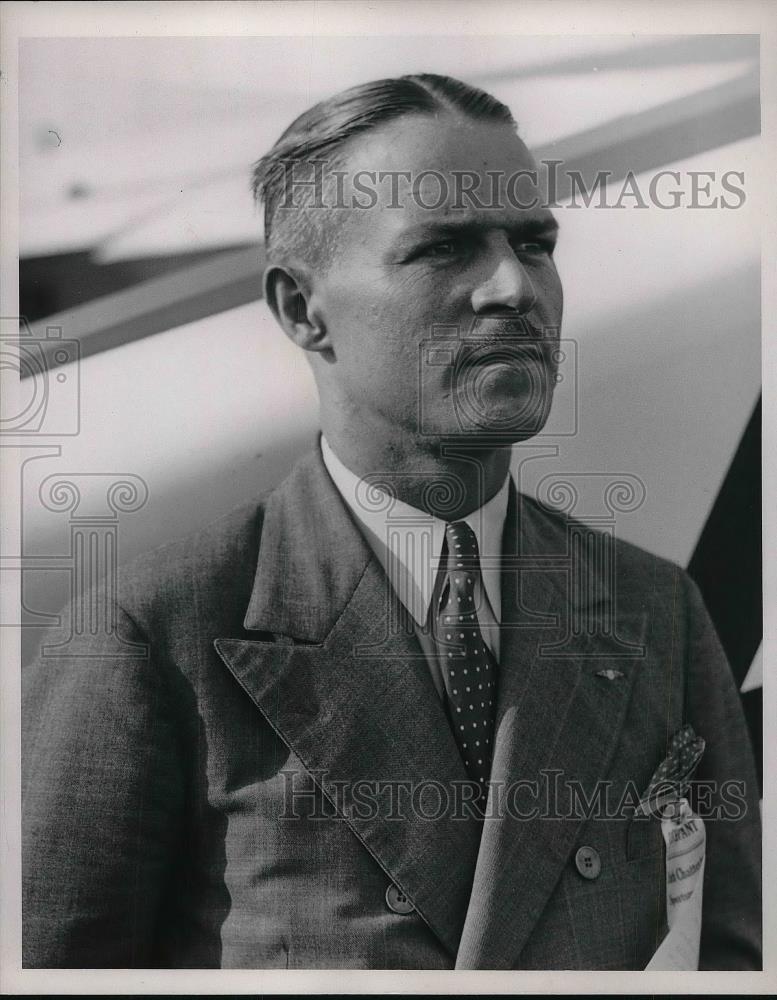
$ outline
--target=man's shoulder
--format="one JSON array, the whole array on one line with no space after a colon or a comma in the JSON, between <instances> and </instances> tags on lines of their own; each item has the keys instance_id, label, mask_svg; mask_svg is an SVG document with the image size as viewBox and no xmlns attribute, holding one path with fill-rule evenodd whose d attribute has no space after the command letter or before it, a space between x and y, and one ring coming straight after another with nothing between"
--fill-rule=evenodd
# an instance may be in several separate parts
<instances>
[{"instance_id":1,"label":"man's shoulder","mask_svg":"<svg viewBox=\"0 0 777 1000\"><path fill-rule=\"evenodd\" d=\"M689 578L686 571L676 562L620 537L616 521L605 525L587 522L545 505L529 494L519 493L521 515L529 521L539 541L538 548L548 553L567 555L569 559L578 558L590 565L595 563L599 571L613 570L619 586L633 586L639 588L676 588L680 582L684 587Z\"/></svg>"},{"instance_id":2,"label":"man's shoulder","mask_svg":"<svg viewBox=\"0 0 777 1000\"><path fill-rule=\"evenodd\" d=\"M120 567L118 584L119 603L131 615L143 619L167 614L177 606L200 607L207 601L225 606L245 595L246 603L253 583L267 497L273 491L268 491L253 499L242 503L221 516L196 530L144 552Z\"/></svg>"}]
</instances>

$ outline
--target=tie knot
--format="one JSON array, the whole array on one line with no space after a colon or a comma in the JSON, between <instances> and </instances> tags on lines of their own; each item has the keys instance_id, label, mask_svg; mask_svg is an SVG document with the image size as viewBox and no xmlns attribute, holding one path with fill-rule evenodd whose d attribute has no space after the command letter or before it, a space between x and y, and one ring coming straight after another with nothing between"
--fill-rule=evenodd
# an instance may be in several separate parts
<instances>
[{"instance_id":1,"label":"tie knot","mask_svg":"<svg viewBox=\"0 0 777 1000\"><path fill-rule=\"evenodd\" d=\"M464 521L447 523L446 528L446 539L448 552L447 569L449 573L453 573L457 570L468 570L472 573L478 573L480 568L477 538L472 528Z\"/></svg>"},{"instance_id":2,"label":"tie knot","mask_svg":"<svg viewBox=\"0 0 777 1000\"><path fill-rule=\"evenodd\" d=\"M446 526L446 537L449 551L455 559L457 553L461 553L461 558L477 559L479 554L477 539L474 531L466 521L449 522Z\"/></svg>"},{"instance_id":3,"label":"tie knot","mask_svg":"<svg viewBox=\"0 0 777 1000\"><path fill-rule=\"evenodd\" d=\"M477 538L471 527L463 521L446 524L446 539L448 551L447 566L447 575L449 587L449 601L467 604L460 610L470 613L475 611L474 593L476 581L480 571Z\"/></svg>"}]
</instances>

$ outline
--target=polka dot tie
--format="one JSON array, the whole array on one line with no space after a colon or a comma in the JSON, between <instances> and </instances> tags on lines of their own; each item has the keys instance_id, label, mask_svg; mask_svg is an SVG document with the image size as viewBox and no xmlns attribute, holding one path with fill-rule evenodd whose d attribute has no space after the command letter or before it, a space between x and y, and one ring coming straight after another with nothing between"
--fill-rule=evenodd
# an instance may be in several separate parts
<instances>
[{"instance_id":1,"label":"polka dot tie","mask_svg":"<svg viewBox=\"0 0 777 1000\"><path fill-rule=\"evenodd\" d=\"M448 680L449 706L455 736L470 778L478 783L480 795L477 803L482 811L485 807L492 760L497 678L497 663L481 634L476 607L476 585L480 577L480 563L476 536L468 524L462 521L448 524L446 528L447 556L447 578L441 594L436 633L441 656Z\"/></svg>"}]
</instances>

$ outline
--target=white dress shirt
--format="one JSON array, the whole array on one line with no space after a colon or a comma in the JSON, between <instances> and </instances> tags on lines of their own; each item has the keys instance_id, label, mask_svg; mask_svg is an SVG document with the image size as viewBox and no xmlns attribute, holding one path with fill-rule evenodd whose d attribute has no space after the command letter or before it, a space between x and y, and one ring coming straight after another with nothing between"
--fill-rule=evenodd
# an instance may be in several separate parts
<instances>
[{"instance_id":1,"label":"white dress shirt","mask_svg":"<svg viewBox=\"0 0 777 1000\"><path fill-rule=\"evenodd\" d=\"M384 570L399 600L412 617L419 642L427 660L438 693L442 696L447 681L429 626L432 599L444 576L445 568L440 566L440 558L445 537L446 522L390 496L380 488L358 477L341 462L322 434L321 441L322 457L330 476ZM499 490L486 504L463 519L473 530L477 539L481 565L482 593L480 581L476 590L479 623L484 639L498 661L500 652L499 629L501 618L501 562L502 539L509 489L509 475Z\"/></svg>"}]
</instances>

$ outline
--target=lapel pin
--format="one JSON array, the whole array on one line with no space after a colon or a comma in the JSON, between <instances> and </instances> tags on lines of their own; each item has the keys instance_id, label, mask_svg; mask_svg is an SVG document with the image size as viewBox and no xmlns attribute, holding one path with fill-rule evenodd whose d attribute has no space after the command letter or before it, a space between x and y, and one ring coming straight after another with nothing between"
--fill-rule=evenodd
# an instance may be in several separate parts
<instances>
[{"instance_id":1,"label":"lapel pin","mask_svg":"<svg viewBox=\"0 0 777 1000\"><path fill-rule=\"evenodd\" d=\"M614 680L625 676L621 671L609 668L600 670L595 673L595 676L602 677L608 680Z\"/></svg>"}]
</instances>

